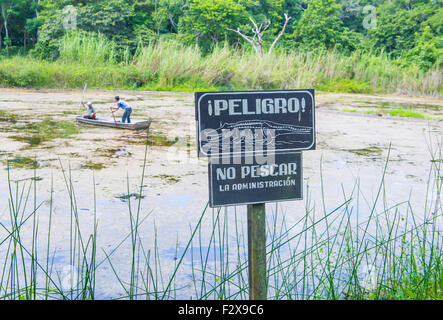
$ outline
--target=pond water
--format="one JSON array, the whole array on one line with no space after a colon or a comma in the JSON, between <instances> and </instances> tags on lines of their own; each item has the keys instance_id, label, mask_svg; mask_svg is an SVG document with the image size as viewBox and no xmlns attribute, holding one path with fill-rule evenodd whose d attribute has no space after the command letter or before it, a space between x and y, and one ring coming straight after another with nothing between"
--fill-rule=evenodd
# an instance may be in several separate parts
<instances>
[{"instance_id":1,"label":"pond water","mask_svg":"<svg viewBox=\"0 0 443 320\"><path fill-rule=\"evenodd\" d=\"M11 229L11 198L23 220L38 206L38 251L45 264L49 223L51 227L50 253L54 273L66 277L72 264L79 265L73 256L72 248L80 249L71 240L77 212L79 229L84 237L84 246L97 221L97 276L96 298L125 297L131 271L133 250L139 259L135 280L141 292L149 272L141 267L147 260L158 281L156 289L152 278L148 288L153 292L164 290L178 262L181 266L169 288L166 298L194 298L198 297L217 298L216 294L202 284L209 279L215 284L222 283L223 275L229 275L237 285L246 285L247 269L233 275L229 273L247 260L246 207L238 207L219 210L206 209L208 198L207 161L196 157L193 94L137 92L118 93L132 104L138 118L154 119L146 148L147 134L76 125L73 119L79 108L74 102L81 100L82 92L2 90L0 94L0 109L9 111L0 115L0 222ZM434 98L325 94L317 94L317 150L303 152L304 200L267 205L268 219L268 243L275 245L272 239L278 234L287 239L303 230L304 220L307 210L311 223L342 206L338 211L316 226L320 234L344 232L340 219L347 214L351 225L357 226L371 215L373 205L381 191L375 211L386 219L391 218L381 214L388 207L408 200L417 221L423 220L428 205L425 200L435 201L435 194L427 188L439 178L428 174L433 166L442 160L437 151L443 132L442 121L378 116L340 112L341 109L356 109L364 106L415 106L437 118L443 116L443 99ZM93 100L100 114L106 115L115 92L96 91L87 93L87 100ZM3 227L0 231L0 266L4 265L8 249L7 232ZM32 245L32 218L22 225L23 244L27 249ZM131 241L131 227L136 221L141 222L135 247ZM298 242L291 240L290 247L282 246L279 259L291 254ZM411 214L407 206L399 206L399 215ZM388 155L389 159L382 189L380 184ZM305 242L316 242L311 232ZM235 298L244 298L246 293L241 291ZM224 295L229 291L235 292L235 287L225 289Z\"/></svg>"}]
</instances>

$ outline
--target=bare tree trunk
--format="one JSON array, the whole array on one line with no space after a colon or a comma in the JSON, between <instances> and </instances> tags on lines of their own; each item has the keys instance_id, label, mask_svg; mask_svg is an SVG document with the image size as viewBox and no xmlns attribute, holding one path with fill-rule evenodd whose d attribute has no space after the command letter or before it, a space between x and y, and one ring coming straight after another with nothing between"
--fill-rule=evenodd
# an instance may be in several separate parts
<instances>
[{"instance_id":1,"label":"bare tree trunk","mask_svg":"<svg viewBox=\"0 0 443 320\"><path fill-rule=\"evenodd\" d=\"M285 20L284 25L281 31L277 37L275 39L270 48L268 52L268 56L269 55L271 54L274 47L278 41L284 33L286 29L288 23L292 18L293 17L289 17L287 13L284 14Z\"/></svg>"},{"instance_id":2,"label":"bare tree trunk","mask_svg":"<svg viewBox=\"0 0 443 320\"><path fill-rule=\"evenodd\" d=\"M8 17L6 13L6 10L5 5L3 2L1 5L1 12L3 20L5 31L5 37L8 38L9 38L8 28L7 25L7 21Z\"/></svg>"},{"instance_id":3,"label":"bare tree trunk","mask_svg":"<svg viewBox=\"0 0 443 320\"><path fill-rule=\"evenodd\" d=\"M263 46L263 41L262 39L264 34L271 24L270 20L262 22L259 26L252 17L249 18L253 25L252 31L254 35L252 37L245 34L240 31L240 28L235 29L225 28L230 31L236 32L238 34L244 39L249 42L259 56L259 57L263 57L264 53ZM275 39L269 49L267 55L269 56L272 52L272 51L276 44L284 33L286 29L288 23L293 17L289 17L287 13L284 14L285 20L284 26L281 31Z\"/></svg>"},{"instance_id":4,"label":"bare tree trunk","mask_svg":"<svg viewBox=\"0 0 443 320\"><path fill-rule=\"evenodd\" d=\"M171 27L177 31L177 25L174 21L173 19L173 15L169 13L168 12L168 17L171 24ZM173 31L171 28L171 32Z\"/></svg>"},{"instance_id":5,"label":"bare tree trunk","mask_svg":"<svg viewBox=\"0 0 443 320\"><path fill-rule=\"evenodd\" d=\"M4 39L7 41L9 41L9 34L7 26L7 21L6 10L3 2L1 6L1 11L3 19L3 26L5 30L5 35ZM9 55L8 44L6 43L5 42L6 54Z\"/></svg>"},{"instance_id":6,"label":"bare tree trunk","mask_svg":"<svg viewBox=\"0 0 443 320\"><path fill-rule=\"evenodd\" d=\"M40 1L41 0L34 0L34 4L35 2L36 4L35 10L36 18L39 18L39 14L38 9Z\"/></svg>"},{"instance_id":7,"label":"bare tree trunk","mask_svg":"<svg viewBox=\"0 0 443 320\"><path fill-rule=\"evenodd\" d=\"M263 57L263 46L262 37L265 31L269 28L270 24L270 21L265 21L263 22L258 26L252 17L248 17L254 26L252 30L254 36L251 37L244 34L240 31L240 27L235 30L230 28L226 28L227 30L235 32L238 34L247 41L249 42L256 52L260 57Z\"/></svg>"},{"instance_id":8,"label":"bare tree trunk","mask_svg":"<svg viewBox=\"0 0 443 320\"><path fill-rule=\"evenodd\" d=\"M9 33L7 24L7 20L4 20L5 35L6 36L4 37L9 39Z\"/></svg>"},{"instance_id":9,"label":"bare tree trunk","mask_svg":"<svg viewBox=\"0 0 443 320\"><path fill-rule=\"evenodd\" d=\"M4 24L3 25L5 29L5 40L10 41L9 37L8 22L9 14L5 5L5 2L2 2L1 5L1 13L3 20ZM7 55L9 54L8 47L9 47L7 43L5 46ZM7 4L9 4L9 8L11 8L13 4L12 1Z\"/></svg>"},{"instance_id":10,"label":"bare tree trunk","mask_svg":"<svg viewBox=\"0 0 443 320\"><path fill-rule=\"evenodd\" d=\"M4 24L0 23L0 51L2 50L3 44L3 39L2 35L3 29L3 25Z\"/></svg>"}]
</instances>

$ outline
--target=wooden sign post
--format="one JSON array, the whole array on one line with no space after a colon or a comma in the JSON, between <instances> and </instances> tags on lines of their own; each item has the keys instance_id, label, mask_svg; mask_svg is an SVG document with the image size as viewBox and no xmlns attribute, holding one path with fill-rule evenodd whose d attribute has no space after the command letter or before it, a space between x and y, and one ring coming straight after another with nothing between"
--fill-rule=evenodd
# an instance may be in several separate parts
<instances>
[{"instance_id":1,"label":"wooden sign post","mask_svg":"<svg viewBox=\"0 0 443 320\"><path fill-rule=\"evenodd\" d=\"M315 149L315 111L314 90L302 90L258 91L240 92L207 92L195 93L198 157L208 157L209 206L216 207L241 205L247 204L248 252L249 296L251 300L267 300L266 249L266 217L265 202L302 200L302 155L300 151Z\"/></svg>"},{"instance_id":2,"label":"wooden sign post","mask_svg":"<svg viewBox=\"0 0 443 320\"><path fill-rule=\"evenodd\" d=\"M266 264L266 216L265 203L260 203L258 204L251 204L247 206L248 244L248 258L249 280L249 294L250 300L267 300L267 287Z\"/></svg>"}]
</instances>

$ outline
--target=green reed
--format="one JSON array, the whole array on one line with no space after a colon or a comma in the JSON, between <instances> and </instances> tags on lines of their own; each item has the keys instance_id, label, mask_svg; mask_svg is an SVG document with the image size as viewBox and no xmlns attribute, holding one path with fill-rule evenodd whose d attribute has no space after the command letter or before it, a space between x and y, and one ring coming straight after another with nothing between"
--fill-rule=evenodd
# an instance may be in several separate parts
<instances>
[{"instance_id":1,"label":"green reed","mask_svg":"<svg viewBox=\"0 0 443 320\"><path fill-rule=\"evenodd\" d=\"M55 61L48 61L30 56L23 57L19 56L0 59L0 85L7 87L46 88L81 88L86 81L89 88L114 89L132 89L173 91L268 89L314 88L322 91L371 93L375 92L429 95L441 95L443 91L443 74L439 68L435 67L425 72L413 64L391 59L385 54L375 54L357 51L348 56L336 51L319 51L311 52L300 50L275 51L269 56L260 57L250 50L231 47L227 44L216 47L209 53L204 53L196 46L187 46L177 42L164 40L139 47L133 54L127 49L123 52L119 52L115 43L100 35L72 32L66 34L59 44L60 57Z\"/></svg>"},{"instance_id":2,"label":"green reed","mask_svg":"<svg viewBox=\"0 0 443 320\"><path fill-rule=\"evenodd\" d=\"M69 233L66 238L67 255L69 262L68 278L56 271L58 251L51 249L54 204L61 195L55 193L51 176L49 203L38 202L39 181L36 168L31 180L13 181L8 166L8 199L9 217L0 220L0 299L97 299L101 298L124 299L248 299L248 292L246 219L239 207L211 209L207 206L189 227L189 237L184 241L170 233L171 240L176 237L173 260L161 251L156 223L142 207L140 196L135 204L128 200L128 233L111 249L98 247L99 240L95 175L92 176L93 220L88 227L79 214L71 168L60 163L67 197L69 201ZM283 212L279 204L269 204L267 218L267 278L269 299L443 299L443 279L442 212L441 193L443 180L441 172L442 146L440 142L435 145L429 144L430 165L423 213L415 211L410 199L392 204L389 200L389 187L385 178L390 163L388 153L375 198L370 199L362 191L362 183L358 178L352 186L342 185L342 198L332 207L325 202L327 187L321 175L322 204L315 204L308 185L304 205L304 212ZM106 270L124 293L117 296L104 296L97 287L97 275ZM147 143L139 190L141 196L144 190L148 145ZM128 262L128 273L121 270L117 264L122 259ZM47 228L41 226L45 214L48 218ZM146 235L146 223L152 227L152 233ZM295 215L297 219L289 219L289 214ZM127 189L128 195L130 182L127 177ZM323 170L321 160L319 170Z\"/></svg>"}]
</instances>

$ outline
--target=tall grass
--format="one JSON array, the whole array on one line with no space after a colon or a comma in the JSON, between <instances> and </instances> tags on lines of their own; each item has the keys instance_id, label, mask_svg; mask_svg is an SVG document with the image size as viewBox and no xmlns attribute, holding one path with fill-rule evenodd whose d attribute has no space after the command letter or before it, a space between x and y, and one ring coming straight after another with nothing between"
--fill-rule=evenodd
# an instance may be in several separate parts
<instances>
[{"instance_id":1,"label":"tall grass","mask_svg":"<svg viewBox=\"0 0 443 320\"><path fill-rule=\"evenodd\" d=\"M60 56L59 61L66 63L76 63L88 66L110 64L115 64L117 61L117 49L115 43L109 40L101 34L97 35L86 33L76 33L72 32L70 33L66 33L60 42L59 49Z\"/></svg>"},{"instance_id":2,"label":"tall grass","mask_svg":"<svg viewBox=\"0 0 443 320\"><path fill-rule=\"evenodd\" d=\"M160 251L156 225L151 221L150 212L141 211L142 196L135 203L128 201L128 233L112 248L99 248L97 244L100 237L97 226L95 180L92 176L93 221L87 228L81 218L77 205L75 187L70 168L61 167L69 202L69 233L66 238L68 270L61 274L56 271L58 252L51 245L53 228L52 219L56 198L51 177L48 212L43 212L44 204L37 201L38 180L35 171L31 181L13 182L8 170L9 218L0 222L0 299L94 299L99 298L130 299L171 299L182 298L209 299L248 299L246 218L235 208L210 209L206 206L189 230L190 237L183 240L177 238L173 260ZM441 170L442 148L441 142L436 148L429 147L431 158L424 208L424 212L416 212L410 200L392 204L389 200L389 188L384 177L390 164L388 154L375 197L371 200L362 192L361 183L358 179L350 190L342 186L343 197L330 210L325 202L325 185L321 178L322 203L313 203L308 187L305 203L305 209L296 222L289 223L286 214L275 205L267 216L267 270L268 298L274 299L443 299L442 186ZM108 297L98 290L97 275L109 272L119 286L124 294ZM151 236L141 235L142 226L148 221L153 227ZM41 234L42 226L40 220L43 214L49 217L46 233ZM143 177L140 183L140 194L144 189ZM112 285L108 277L105 285Z\"/></svg>"},{"instance_id":3,"label":"tall grass","mask_svg":"<svg viewBox=\"0 0 443 320\"><path fill-rule=\"evenodd\" d=\"M369 93L373 92L439 95L443 94L443 73L437 68L424 72L417 66L390 59L386 54L374 55L367 53L355 52L349 56L333 51L318 51L314 52L298 51L274 52L269 56L261 58L249 50L232 48L227 45L217 47L210 53L205 55L195 46L187 46L171 41L162 41L138 48L133 56L129 51L117 53L115 44L103 37L84 34L69 33L62 39L60 46L60 59L54 62L49 62L30 57L20 57L4 58L0 61L0 85L10 87L55 88L80 88L82 83L88 82L88 87L105 88L191 91L196 90L310 88L329 91Z\"/></svg>"}]
</instances>

